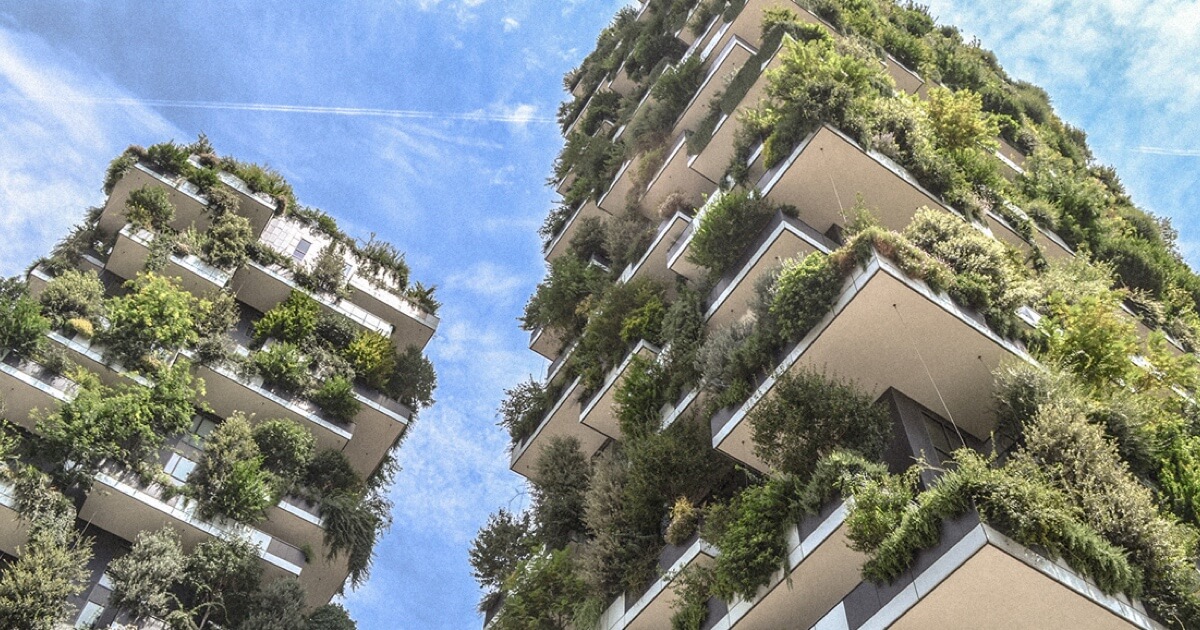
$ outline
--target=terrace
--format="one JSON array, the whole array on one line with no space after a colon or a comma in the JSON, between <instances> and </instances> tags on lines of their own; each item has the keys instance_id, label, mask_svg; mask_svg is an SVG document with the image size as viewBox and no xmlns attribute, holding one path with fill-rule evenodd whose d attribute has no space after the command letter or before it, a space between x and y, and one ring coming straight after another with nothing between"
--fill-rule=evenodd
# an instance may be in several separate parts
<instances>
[{"instance_id":1,"label":"terrace","mask_svg":"<svg viewBox=\"0 0 1200 630\"><path fill-rule=\"evenodd\" d=\"M5 418L24 429L31 431L35 430L35 422L31 414L35 409L48 412L73 399L78 387L74 382L64 376L56 374L34 361L20 357L7 350L2 350L0 356L0 398L3 402L3 413Z\"/></svg>"},{"instance_id":2,"label":"terrace","mask_svg":"<svg viewBox=\"0 0 1200 630\"><path fill-rule=\"evenodd\" d=\"M181 282L181 287L196 296L201 296L223 287L228 283L232 276L230 272L214 267L195 255L172 252L161 275L178 278ZM126 225L120 232L107 261L106 268L116 275L126 279L132 279L144 270L153 246L154 234L148 230L138 229L131 225Z\"/></svg>"}]
</instances>

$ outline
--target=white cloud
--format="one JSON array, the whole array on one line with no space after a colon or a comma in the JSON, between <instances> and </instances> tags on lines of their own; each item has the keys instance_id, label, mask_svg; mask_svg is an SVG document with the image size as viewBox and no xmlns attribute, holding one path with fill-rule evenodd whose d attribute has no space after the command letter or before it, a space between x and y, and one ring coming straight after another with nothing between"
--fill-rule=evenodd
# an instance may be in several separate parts
<instances>
[{"instance_id":1,"label":"white cloud","mask_svg":"<svg viewBox=\"0 0 1200 630\"><path fill-rule=\"evenodd\" d=\"M66 58L39 38L0 27L0 162L4 167L0 171L0 232L6 237L5 247L0 249L0 274L9 275L19 272L37 256L44 255L69 226L81 219L87 207L103 202L101 187L105 166L112 157L130 143L185 137L157 113L137 104L116 105L81 102L93 98L128 98L108 80L79 69L77 60Z\"/></svg>"},{"instance_id":2,"label":"white cloud","mask_svg":"<svg viewBox=\"0 0 1200 630\"><path fill-rule=\"evenodd\" d=\"M510 123L514 129L523 130L530 122L535 120L542 121L537 115L537 106L530 104L523 103L515 105L502 105L497 108L508 118Z\"/></svg>"},{"instance_id":3,"label":"white cloud","mask_svg":"<svg viewBox=\"0 0 1200 630\"><path fill-rule=\"evenodd\" d=\"M519 21L511 17L505 16L501 21L504 32L511 32L521 27L521 25Z\"/></svg>"},{"instance_id":4,"label":"white cloud","mask_svg":"<svg viewBox=\"0 0 1200 630\"><path fill-rule=\"evenodd\" d=\"M510 300L516 296L518 290L526 280L520 275L501 268L493 262L485 261L471 266L447 278L446 283L446 290L461 290L494 300Z\"/></svg>"}]
</instances>

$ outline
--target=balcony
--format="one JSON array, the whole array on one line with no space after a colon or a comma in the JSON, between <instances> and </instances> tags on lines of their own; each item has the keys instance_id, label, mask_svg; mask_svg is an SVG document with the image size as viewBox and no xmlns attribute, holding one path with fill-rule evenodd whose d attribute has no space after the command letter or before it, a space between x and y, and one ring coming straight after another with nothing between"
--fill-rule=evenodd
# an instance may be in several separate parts
<instances>
[{"instance_id":1,"label":"balcony","mask_svg":"<svg viewBox=\"0 0 1200 630\"><path fill-rule=\"evenodd\" d=\"M432 337L441 321L437 316L424 310L407 298L381 287L377 286L368 279L356 273L350 276L348 303L343 307L350 311L356 306L381 319L392 327L392 341L397 348L404 348L410 346L424 348Z\"/></svg>"},{"instance_id":2,"label":"balcony","mask_svg":"<svg viewBox=\"0 0 1200 630\"><path fill-rule=\"evenodd\" d=\"M760 237L749 249L741 264L714 286L710 294L706 314L707 327L711 330L737 322L747 315L755 298L755 285L762 276L779 267L786 260L802 257L814 252L828 253L837 248L835 244L798 219L777 212Z\"/></svg>"},{"instance_id":3,"label":"balcony","mask_svg":"<svg viewBox=\"0 0 1200 630\"><path fill-rule=\"evenodd\" d=\"M693 410L702 409L706 398L706 392L698 387L682 394L676 402L665 405L660 414L662 431L666 429Z\"/></svg>"},{"instance_id":4,"label":"balcony","mask_svg":"<svg viewBox=\"0 0 1200 630\"><path fill-rule=\"evenodd\" d=\"M661 353L661 349L641 339L618 366L611 370L598 391L584 404L579 421L604 435L616 440L621 439L620 423L614 406L616 390L623 384L628 369L636 356L646 360L653 360Z\"/></svg>"},{"instance_id":5,"label":"balcony","mask_svg":"<svg viewBox=\"0 0 1200 630\"><path fill-rule=\"evenodd\" d=\"M226 285L232 276L229 272L212 266L195 255L181 255L173 253L169 256L166 267L159 273L165 276L179 278L182 288L196 296L202 296ZM154 234L147 230L135 228L131 225L126 225L119 234L107 262L106 268L116 275L126 279L132 279L144 270L151 251Z\"/></svg>"},{"instance_id":6,"label":"balcony","mask_svg":"<svg viewBox=\"0 0 1200 630\"><path fill-rule=\"evenodd\" d=\"M928 86L925 80L915 71L911 69L888 53L884 62L886 71L894 80L898 90L911 94L915 94L927 99L928 91Z\"/></svg>"},{"instance_id":7,"label":"balcony","mask_svg":"<svg viewBox=\"0 0 1200 630\"><path fill-rule=\"evenodd\" d=\"M554 361L562 355L562 335L557 331L540 327L531 332L529 345L530 349L547 359Z\"/></svg>"},{"instance_id":8,"label":"balcony","mask_svg":"<svg viewBox=\"0 0 1200 630\"><path fill-rule=\"evenodd\" d=\"M254 261L249 261L235 272L231 285L239 300L259 311L265 313L284 301L297 287L290 271L278 266L266 266ZM392 337L393 325L351 301L316 293L308 294L320 305L325 312L346 317L366 330L373 331L388 337Z\"/></svg>"},{"instance_id":9,"label":"balcony","mask_svg":"<svg viewBox=\"0 0 1200 630\"><path fill-rule=\"evenodd\" d=\"M103 384L110 386L127 385L133 383L145 386L151 385L148 380L136 373L128 371L117 362L108 360L104 357L105 347L80 334L68 337L56 331L52 331L46 334L50 339L64 347L69 353L69 357L82 367L97 375Z\"/></svg>"},{"instance_id":10,"label":"balcony","mask_svg":"<svg viewBox=\"0 0 1200 630\"><path fill-rule=\"evenodd\" d=\"M1060 560L1055 562L1016 542L978 519L974 512L943 523L938 545L919 553L912 568L891 585L862 582L812 627L821 629L894 628L903 630L934 627L991 629L1028 628L1073 628L1158 630L1163 627L1148 617L1140 603L1123 595L1107 595Z\"/></svg>"},{"instance_id":11,"label":"balcony","mask_svg":"<svg viewBox=\"0 0 1200 630\"><path fill-rule=\"evenodd\" d=\"M761 588L752 600L735 599L729 603L725 617L706 627L745 630L764 630L778 628L810 628L862 581L860 569L866 555L850 549L845 520L848 512L848 504L839 502L791 527L787 531L788 547L786 567L775 572L769 584ZM936 624L927 627L972 627Z\"/></svg>"},{"instance_id":12,"label":"balcony","mask_svg":"<svg viewBox=\"0 0 1200 630\"><path fill-rule=\"evenodd\" d=\"M551 262L558 257L565 254L572 238L582 222L586 219L591 218L607 219L611 216L610 212L597 205L594 201L588 200L580 205L573 213L559 233L548 243L543 248L544 257L547 262Z\"/></svg>"},{"instance_id":13,"label":"balcony","mask_svg":"<svg viewBox=\"0 0 1200 630\"><path fill-rule=\"evenodd\" d=\"M13 557L18 556L18 548L24 544L28 536L28 525L21 518L14 486L8 480L0 480L0 552Z\"/></svg>"},{"instance_id":14,"label":"balcony","mask_svg":"<svg viewBox=\"0 0 1200 630\"><path fill-rule=\"evenodd\" d=\"M665 161L647 185L645 191L640 195L643 214L657 219L659 206L673 193L682 194L687 203L694 206L702 202L704 194L711 192L717 187L717 183L705 177L688 166L689 159L686 147L686 134L680 134L668 153Z\"/></svg>"},{"instance_id":15,"label":"balcony","mask_svg":"<svg viewBox=\"0 0 1200 630\"><path fill-rule=\"evenodd\" d=\"M796 205L803 220L821 233L826 233L833 224L843 227L851 220L856 196L861 194L864 202L885 228L899 231L908 226L917 209L927 207L953 212L934 195L926 190L903 168L878 152L866 150L848 136L828 125L823 125L798 145L788 158L765 173L758 184L758 189L774 203Z\"/></svg>"},{"instance_id":16,"label":"balcony","mask_svg":"<svg viewBox=\"0 0 1200 630\"><path fill-rule=\"evenodd\" d=\"M694 235L696 230L703 220L704 216L711 207L719 201L724 194L722 190L718 189L711 194L692 219L669 250L667 254L667 266L672 272L693 282L697 282L707 274L707 269L693 263L689 259L690 250Z\"/></svg>"},{"instance_id":17,"label":"balcony","mask_svg":"<svg viewBox=\"0 0 1200 630\"><path fill-rule=\"evenodd\" d=\"M565 390L532 434L515 444L512 449L510 469L528 479L533 476L537 460L546 444L554 437L576 437L586 458L600 450L607 440L607 437L580 422L580 414L579 389L580 379L576 378Z\"/></svg>"},{"instance_id":18,"label":"balcony","mask_svg":"<svg viewBox=\"0 0 1200 630\"><path fill-rule=\"evenodd\" d=\"M636 158L624 162L617 172L610 187L599 199L596 203L600 209L609 214L619 214L632 201L636 201L637 190L635 184Z\"/></svg>"},{"instance_id":19,"label":"balcony","mask_svg":"<svg viewBox=\"0 0 1200 630\"><path fill-rule=\"evenodd\" d=\"M78 387L73 381L63 376L51 373L44 367L32 361L18 356L7 350L1 350L0 354L4 357L0 362L0 398L3 402L3 415L7 420L32 432L35 428L35 421L30 414L36 409L48 414L60 405L73 399Z\"/></svg>"},{"instance_id":20,"label":"balcony","mask_svg":"<svg viewBox=\"0 0 1200 630\"><path fill-rule=\"evenodd\" d=\"M1034 223L1020 208L1010 204L1009 209L1018 216L1028 221L1033 228L1033 240L1048 260L1059 260L1074 257L1076 253L1057 234ZM987 214L987 220L993 235L1000 240L1026 253L1032 251L1032 245L1012 224L999 214L989 210Z\"/></svg>"},{"instance_id":21,"label":"balcony","mask_svg":"<svg viewBox=\"0 0 1200 630\"><path fill-rule=\"evenodd\" d=\"M658 568L661 574L640 596L627 592L618 597L603 614L598 630L648 630L671 627L671 618L674 614L673 607L677 597L677 585L675 579L680 573L692 566L705 567L710 565L718 552L715 548L695 535L692 542L678 547L667 545L660 556Z\"/></svg>"},{"instance_id":22,"label":"balcony","mask_svg":"<svg viewBox=\"0 0 1200 630\"><path fill-rule=\"evenodd\" d=\"M804 338L789 348L777 368L739 409L720 412L712 419L714 448L759 471L768 469L755 453L749 417L759 401L769 395L778 377L797 369L812 369L852 381L874 400L891 386L953 422L962 430L985 441L996 425L990 393L994 382L992 373L1003 361L1015 359L1035 363L1020 345L994 334L979 315L954 303L948 296L932 292L923 282L912 280L887 259L875 254L869 262L852 273L830 312Z\"/></svg>"},{"instance_id":23,"label":"balcony","mask_svg":"<svg viewBox=\"0 0 1200 630\"><path fill-rule=\"evenodd\" d=\"M26 277L28 292L31 298L37 299L53 278L40 265L30 270ZM105 263L89 253L84 253L76 267L82 271L93 271L104 281Z\"/></svg>"},{"instance_id":24,"label":"balcony","mask_svg":"<svg viewBox=\"0 0 1200 630\"><path fill-rule=\"evenodd\" d=\"M630 264L622 273L618 281L623 284L641 279L647 279L658 282L673 288L674 274L668 267L668 257L671 249L691 224L692 219L681 212L677 212L672 216L665 220L659 227L648 249L638 261Z\"/></svg>"},{"instance_id":25,"label":"balcony","mask_svg":"<svg viewBox=\"0 0 1200 630\"><path fill-rule=\"evenodd\" d=\"M712 64L704 80L676 123L674 133L682 133L695 129L699 122L707 115L710 102L725 90L730 81L751 58L756 54L757 50L741 38L732 38Z\"/></svg>"},{"instance_id":26,"label":"balcony","mask_svg":"<svg viewBox=\"0 0 1200 630\"><path fill-rule=\"evenodd\" d=\"M165 500L167 494L162 486L155 484L145 487L141 486L136 476L109 464L95 475L95 482L79 512L79 518L129 541L133 541L140 532L170 526L179 533L185 549L189 551L197 544L207 539L237 537L248 541L256 546L266 580L287 577L300 577L307 563L301 550L257 529L236 523L206 521L196 514L197 504L179 495Z\"/></svg>"},{"instance_id":27,"label":"balcony","mask_svg":"<svg viewBox=\"0 0 1200 630\"><path fill-rule=\"evenodd\" d=\"M157 172L152 168L139 162L134 164L116 184L108 198L102 212L98 225L99 229L108 234L117 234L126 223L125 206L130 193L145 186L155 186L166 190L169 200L175 209L175 215L169 227L181 232L194 225L198 231L207 230L210 224L207 209L208 200L195 185L181 177L164 175Z\"/></svg>"}]
</instances>

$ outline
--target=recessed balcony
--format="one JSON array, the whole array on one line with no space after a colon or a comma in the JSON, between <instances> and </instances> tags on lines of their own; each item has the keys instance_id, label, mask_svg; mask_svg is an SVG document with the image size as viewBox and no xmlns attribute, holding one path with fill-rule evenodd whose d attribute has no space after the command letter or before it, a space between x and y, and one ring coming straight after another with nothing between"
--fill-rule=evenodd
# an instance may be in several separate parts
<instances>
[{"instance_id":1,"label":"recessed balcony","mask_svg":"<svg viewBox=\"0 0 1200 630\"><path fill-rule=\"evenodd\" d=\"M610 212L598 206L596 202L589 200L582 203L572 214L558 234L548 243L544 246L543 253L547 262L551 262L558 257L566 253L571 240L583 221L589 218L607 219L611 216Z\"/></svg>"},{"instance_id":2,"label":"recessed balcony","mask_svg":"<svg viewBox=\"0 0 1200 630\"><path fill-rule=\"evenodd\" d=\"M622 273L619 279L619 283L626 283L641 279L647 279L672 287L675 274L668 268L668 257L671 249L691 224L692 219L681 212L677 212L660 225L648 249L639 260L629 265Z\"/></svg>"},{"instance_id":3,"label":"recessed balcony","mask_svg":"<svg viewBox=\"0 0 1200 630\"><path fill-rule=\"evenodd\" d=\"M169 277L179 278L182 288L196 296L202 296L225 286L232 276L230 272L214 267L195 255L186 254L182 255L173 252L167 260L167 264L160 274ZM145 270L146 262L150 255L154 236L152 232L126 225L119 234L107 262L106 268L116 275L126 279L132 279Z\"/></svg>"},{"instance_id":4,"label":"recessed balcony","mask_svg":"<svg viewBox=\"0 0 1200 630\"><path fill-rule=\"evenodd\" d=\"M777 212L758 239L748 250L741 264L719 281L711 291L705 316L708 329L713 330L736 322L746 317L755 298L755 286L760 278L778 267L786 260L802 257L814 252L828 253L836 248L835 244L798 219Z\"/></svg>"},{"instance_id":5,"label":"recessed balcony","mask_svg":"<svg viewBox=\"0 0 1200 630\"><path fill-rule=\"evenodd\" d=\"M674 133L678 134L695 129L708 113L710 102L724 91L732 79L749 60L757 53L757 49L742 39L736 37L731 39L713 62L702 83L681 115L674 128Z\"/></svg>"},{"instance_id":6,"label":"recessed balcony","mask_svg":"<svg viewBox=\"0 0 1200 630\"><path fill-rule=\"evenodd\" d=\"M650 181L641 197L641 204L644 215L657 219L659 206L671 195L675 193L681 194L686 202L691 206L699 205L705 195L717 187L716 182L708 179L688 166L689 158L686 147L686 134L680 134L668 153L663 164Z\"/></svg>"},{"instance_id":7,"label":"recessed balcony","mask_svg":"<svg viewBox=\"0 0 1200 630\"><path fill-rule=\"evenodd\" d=\"M553 437L573 437L578 440L585 457L589 457L599 451L609 438L580 422L580 412L579 391L580 379L576 378L563 392L535 430L528 436L514 445L511 454L510 469L527 478L532 478L537 461L542 451Z\"/></svg>"},{"instance_id":8,"label":"recessed balcony","mask_svg":"<svg viewBox=\"0 0 1200 630\"><path fill-rule=\"evenodd\" d=\"M849 506L840 502L790 528L786 531L788 548L785 568L776 571L768 584L760 589L754 598L747 600L736 598L728 603L726 617L707 627L746 630L768 630L778 628L811 628L862 581L860 569L867 556L850 548L846 518ZM928 627L961 627L935 624Z\"/></svg>"},{"instance_id":9,"label":"recessed balcony","mask_svg":"<svg viewBox=\"0 0 1200 630\"><path fill-rule=\"evenodd\" d=\"M858 195L884 227L899 231L907 227L918 209L928 207L953 212L934 195L926 190L902 167L876 151L867 151L843 133L828 125L822 125L798 145L788 158L765 173L758 183L758 189L773 202L796 206L803 220L821 233L826 233L833 224L843 227L855 218L853 206Z\"/></svg>"},{"instance_id":10,"label":"recessed balcony","mask_svg":"<svg viewBox=\"0 0 1200 630\"><path fill-rule=\"evenodd\" d=\"M620 388L635 357L652 361L661 353L661 349L641 339L618 366L610 370L601 386L583 406L580 416L581 423L615 440L621 439L620 423L616 413L615 404L616 391Z\"/></svg>"},{"instance_id":11,"label":"recessed balcony","mask_svg":"<svg viewBox=\"0 0 1200 630\"><path fill-rule=\"evenodd\" d=\"M671 619L674 613L673 608L679 596L677 577L690 567L709 567L719 551L695 535L691 542L682 546L667 546L660 556L658 566L661 576L649 585L644 593L638 594L627 592L618 597L603 614L599 630L651 630L671 627Z\"/></svg>"},{"instance_id":12,"label":"recessed balcony","mask_svg":"<svg viewBox=\"0 0 1200 630\"><path fill-rule=\"evenodd\" d=\"M1080 628L1114 630L1159 630L1163 627L1148 616L1139 602L1120 594L1110 596L1059 560L1052 560L1016 542L987 524L982 524L974 512L943 523L937 546L919 552L911 569L890 585L862 582L816 624L814 628L891 628L901 630L937 627L994 630L1017 628Z\"/></svg>"},{"instance_id":13,"label":"recessed balcony","mask_svg":"<svg viewBox=\"0 0 1200 630\"><path fill-rule=\"evenodd\" d=\"M4 356L0 363L0 398L3 402L3 417L13 423L31 432L35 430L35 421L30 414L36 409L44 413L50 413L60 405L73 399L79 387L74 382L64 376L53 373L34 361L20 357L7 350L1 350L0 355Z\"/></svg>"},{"instance_id":14,"label":"recessed balcony","mask_svg":"<svg viewBox=\"0 0 1200 630\"><path fill-rule=\"evenodd\" d=\"M300 577L307 563L301 549L252 527L230 522L218 522L201 519L196 513L198 505L182 496L167 498L168 494L162 486L155 484L143 487L135 475L112 465L107 465L95 475L95 481L79 512L79 518L129 541L133 541L140 532L169 526L179 533L185 550L189 551L199 543L212 538L240 538L248 541L256 546L266 580L287 577Z\"/></svg>"},{"instance_id":15,"label":"recessed balcony","mask_svg":"<svg viewBox=\"0 0 1200 630\"><path fill-rule=\"evenodd\" d=\"M995 427L995 414L990 394L994 382L993 371L1004 362L1015 359L1035 363L1023 347L994 333L979 315L954 303L947 295L934 292L922 282L910 279L889 260L875 253L866 265L855 270L844 284L842 292L828 314L801 340L790 347L775 370L738 409L719 412L712 420L714 447L747 466L765 472L768 468L755 454L749 417L759 402L771 394L777 379L794 370L815 370L854 382L862 392L875 400L891 386L928 408L952 421L962 430L985 441Z\"/></svg>"},{"instance_id":16,"label":"recessed balcony","mask_svg":"<svg viewBox=\"0 0 1200 630\"><path fill-rule=\"evenodd\" d=\"M267 266L254 261L249 261L236 271L230 285L240 300L258 311L265 313L286 300L297 287L290 271L278 266ZM308 294L320 305L323 311L345 317L367 330L379 333L390 338L393 334L393 325L351 301L334 297L319 293Z\"/></svg>"}]
</instances>

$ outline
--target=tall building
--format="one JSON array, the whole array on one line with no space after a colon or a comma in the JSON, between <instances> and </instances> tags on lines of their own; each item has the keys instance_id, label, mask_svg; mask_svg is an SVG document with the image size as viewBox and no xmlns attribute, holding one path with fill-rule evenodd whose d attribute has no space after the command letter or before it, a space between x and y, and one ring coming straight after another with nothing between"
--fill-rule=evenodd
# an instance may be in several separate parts
<instances>
[{"instance_id":1,"label":"tall building","mask_svg":"<svg viewBox=\"0 0 1200 630\"><path fill-rule=\"evenodd\" d=\"M385 241L355 242L325 213L298 205L290 186L274 171L216 154L204 138L193 144L132 147L112 162L104 185L108 200L28 272L26 285L5 294L5 311L21 313L23 327L6 320L4 359L0 364L0 392L19 460L7 466L0 548L13 564L33 547L30 486L63 493L91 552L84 588L74 590L65 622L104 628L114 621L155 628L172 615L190 616L196 623L234 628L255 610L254 590L291 577L298 581L306 611L328 604L346 583L366 579L374 543L390 522L386 488L394 468L393 455L420 408L430 403L435 374L421 352L439 325L431 290L410 282L402 253ZM198 554L218 555L215 541L242 541L234 551L251 553L250 582L222 582L221 573L194 573ZM156 556L139 538L166 528L188 564L155 569L119 564L129 549Z\"/></svg>"},{"instance_id":2,"label":"tall building","mask_svg":"<svg viewBox=\"0 0 1200 630\"><path fill-rule=\"evenodd\" d=\"M1179 256L1170 224L1135 207L1111 169L1094 163L1083 132L1058 119L1041 88L1009 78L991 53L932 19L923 6L889 0L651 0L619 12L589 55L563 82L571 97L559 110L565 143L552 176L562 201L542 227L549 273L525 309L531 349L550 361L545 378L515 387L500 407L500 422L512 435L511 469L531 481L531 507L521 515L502 510L482 530L471 551L488 627L661 628L1119 628L1200 627L1193 500L1200 488L1188 462L1200 452L1193 399L1200 282Z\"/></svg>"}]
</instances>

